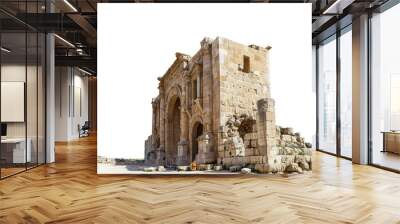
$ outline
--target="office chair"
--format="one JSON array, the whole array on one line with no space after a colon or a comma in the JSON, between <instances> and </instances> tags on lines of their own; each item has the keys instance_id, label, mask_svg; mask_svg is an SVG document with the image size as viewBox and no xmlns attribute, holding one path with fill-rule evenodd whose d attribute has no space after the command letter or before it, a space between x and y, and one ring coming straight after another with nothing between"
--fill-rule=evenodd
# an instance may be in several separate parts
<instances>
[{"instance_id":1,"label":"office chair","mask_svg":"<svg viewBox=\"0 0 400 224\"><path fill-rule=\"evenodd\" d=\"M87 137L89 134L90 124L89 126L89 121L85 121L84 125L82 127L78 127L79 129L79 138L82 137Z\"/></svg>"}]
</instances>

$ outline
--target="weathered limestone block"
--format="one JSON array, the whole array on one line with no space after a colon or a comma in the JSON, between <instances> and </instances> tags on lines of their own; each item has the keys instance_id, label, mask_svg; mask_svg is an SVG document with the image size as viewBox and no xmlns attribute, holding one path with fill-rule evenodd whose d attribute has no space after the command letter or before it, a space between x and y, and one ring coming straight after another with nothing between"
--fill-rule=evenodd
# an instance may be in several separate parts
<instances>
[{"instance_id":1,"label":"weathered limestone block","mask_svg":"<svg viewBox=\"0 0 400 224\"><path fill-rule=\"evenodd\" d=\"M220 171L223 170L223 167L220 165L216 165L212 168L216 171Z\"/></svg>"},{"instance_id":2,"label":"weathered limestone block","mask_svg":"<svg viewBox=\"0 0 400 224\"><path fill-rule=\"evenodd\" d=\"M230 166L229 169L230 172L239 172L242 168L242 166L236 165L234 166Z\"/></svg>"},{"instance_id":3,"label":"weathered limestone block","mask_svg":"<svg viewBox=\"0 0 400 224\"><path fill-rule=\"evenodd\" d=\"M247 139L247 141L245 138L244 143L245 148L247 148L251 147L251 141Z\"/></svg>"},{"instance_id":4,"label":"weathered limestone block","mask_svg":"<svg viewBox=\"0 0 400 224\"><path fill-rule=\"evenodd\" d=\"M216 159L215 158L215 154L212 152L208 152L206 153L198 154L196 157L196 162L199 164L204 164L215 163Z\"/></svg>"},{"instance_id":5,"label":"weathered limestone block","mask_svg":"<svg viewBox=\"0 0 400 224\"><path fill-rule=\"evenodd\" d=\"M157 169L157 171L163 172L166 171L165 167L163 166L158 166Z\"/></svg>"},{"instance_id":6,"label":"weathered limestone block","mask_svg":"<svg viewBox=\"0 0 400 224\"><path fill-rule=\"evenodd\" d=\"M212 164L199 164L198 166L198 170L205 171L203 170L209 171L213 169L214 165Z\"/></svg>"},{"instance_id":7,"label":"weathered limestone block","mask_svg":"<svg viewBox=\"0 0 400 224\"><path fill-rule=\"evenodd\" d=\"M245 156L251 156L255 155L255 149L253 148L246 148L245 151Z\"/></svg>"},{"instance_id":8,"label":"weathered limestone block","mask_svg":"<svg viewBox=\"0 0 400 224\"><path fill-rule=\"evenodd\" d=\"M146 167L142 169L144 170L142 171L147 172L155 172L157 170L156 167Z\"/></svg>"},{"instance_id":9,"label":"weathered limestone block","mask_svg":"<svg viewBox=\"0 0 400 224\"><path fill-rule=\"evenodd\" d=\"M215 163L216 161L216 154L211 148L210 139L208 134L203 134L203 135L199 137L198 144L198 153L196 157L196 161L198 164L202 164Z\"/></svg>"},{"instance_id":10,"label":"weathered limestone block","mask_svg":"<svg viewBox=\"0 0 400 224\"><path fill-rule=\"evenodd\" d=\"M232 136L234 137L229 137L225 143L226 147L226 148L229 152L229 156L244 156L245 152L245 146L241 137L239 136Z\"/></svg>"},{"instance_id":11,"label":"weathered limestone block","mask_svg":"<svg viewBox=\"0 0 400 224\"><path fill-rule=\"evenodd\" d=\"M290 172L294 172L303 173L303 171L301 167L296 163L292 163L287 166L285 171Z\"/></svg>"},{"instance_id":12,"label":"weathered limestone block","mask_svg":"<svg viewBox=\"0 0 400 224\"><path fill-rule=\"evenodd\" d=\"M251 169L249 168L242 168L241 171L242 174L250 174L251 173Z\"/></svg>"},{"instance_id":13,"label":"weathered limestone block","mask_svg":"<svg viewBox=\"0 0 400 224\"><path fill-rule=\"evenodd\" d=\"M189 159L188 142L185 140L178 142L178 146L177 159L176 164L179 165L185 165L189 164Z\"/></svg>"},{"instance_id":14,"label":"weathered limestone block","mask_svg":"<svg viewBox=\"0 0 400 224\"><path fill-rule=\"evenodd\" d=\"M285 134L281 135L281 140L286 143L291 143L292 141L293 140L291 135L290 135Z\"/></svg>"},{"instance_id":15,"label":"weathered limestone block","mask_svg":"<svg viewBox=\"0 0 400 224\"><path fill-rule=\"evenodd\" d=\"M177 167L177 171L188 171L190 167L188 166L177 166L176 169Z\"/></svg>"},{"instance_id":16,"label":"weathered limestone block","mask_svg":"<svg viewBox=\"0 0 400 224\"><path fill-rule=\"evenodd\" d=\"M267 164L255 164L255 170L260 173L267 173L272 172L269 165Z\"/></svg>"},{"instance_id":17,"label":"weathered limestone block","mask_svg":"<svg viewBox=\"0 0 400 224\"><path fill-rule=\"evenodd\" d=\"M281 128L281 133L285 135L294 135L293 130L293 128Z\"/></svg>"}]
</instances>

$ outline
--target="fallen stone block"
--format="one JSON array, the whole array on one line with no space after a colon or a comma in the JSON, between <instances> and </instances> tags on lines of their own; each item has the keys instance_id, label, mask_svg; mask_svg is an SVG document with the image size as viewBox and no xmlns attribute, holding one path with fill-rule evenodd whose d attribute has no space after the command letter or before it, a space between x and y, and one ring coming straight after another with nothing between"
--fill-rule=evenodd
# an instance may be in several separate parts
<instances>
[{"instance_id":1,"label":"fallen stone block","mask_svg":"<svg viewBox=\"0 0 400 224\"><path fill-rule=\"evenodd\" d=\"M177 170L180 171L188 171L189 170L189 166L177 166Z\"/></svg>"},{"instance_id":2,"label":"fallen stone block","mask_svg":"<svg viewBox=\"0 0 400 224\"><path fill-rule=\"evenodd\" d=\"M223 167L221 165L218 165L214 166L214 168L215 171L219 171L223 170Z\"/></svg>"},{"instance_id":3,"label":"fallen stone block","mask_svg":"<svg viewBox=\"0 0 400 224\"><path fill-rule=\"evenodd\" d=\"M251 173L251 169L249 168L242 168L241 171L241 173L246 174L247 174Z\"/></svg>"},{"instance_id":4,"label":"fallen stone block","mask_svg":"<svg viewBox=\"0 0 400 224\"><path fill-rule=\"evenodd\" d=\"M157 170L156 167L146 167L142 169L146 172L153 172Z\"/></svg>"},{"instance_id":5,"label":"fallen stone block","mask_svg":"<svg viewBox=\"0 0 400 224\"><path fill-rule=\"evenodd\" d=\"M294 135L293 130L293 128L281 128L281 133L285 135Z\"/></svg>"},{"instance_id":6,"label":"fallen stone block","mask_svg":"<svg viewBox=\"0 0 400 224\"><path fill-rule=\"evenodd\" d=\"M166 171L165 167L163 166L158 166L157 169L157 171L164 172Z\"/></svg>"},{"instance_id":7,"label":"fallen stone block","mask_svg":"<svg viewBox=\"0 0 400 224\"><path fill-rule=\"evenodd\" d=\"M270 168L268 164L256 164L255 166L255 170L260 173L268 173L270 172Z\"/></svg>"},{"instance_id":8,"label":"fallen stone block","mask_svg":"<svg viewBox=\"0 0 400 224\"><path fill-rule=\"evenodd\" d=\"M300 166L296 163L292 163L287 166L285 171L288 172L294 172L303 173L303 171L301 167L298 167Z\"/></svg>"},{"instance_id":9,"label":"fallen stone block","mask_svg":"<svg viewBox=\"0 0 400 224\"><path fill-rule=\"evenodd\" d=\"M196 167L198 167L198 170L204 171L205 170L209 171L213 169L213 164L200 164Z\"/></svg>"},{"instance_id":10,"label":"fallen stone block","mask_svg":"<svg viewBox=\"0 0 400 224\"><path fill-rule=\"evenodd\" d=\"M241 171L242 166L234 165L236 166L230 166L229 169L230 172L237 172Z\"/></svg>"}]
</instances>

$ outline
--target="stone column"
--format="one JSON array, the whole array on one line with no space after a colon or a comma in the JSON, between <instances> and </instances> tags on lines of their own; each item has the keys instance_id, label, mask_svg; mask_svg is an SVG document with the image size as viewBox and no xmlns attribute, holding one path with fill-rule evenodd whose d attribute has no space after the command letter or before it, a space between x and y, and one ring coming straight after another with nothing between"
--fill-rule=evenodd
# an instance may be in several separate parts
<instances>
[{"instance_id":1,"label":"stone column","mask_svg":"<svg viewBox=\"0 0 400 224\"><path fill-rule=\"evenodd\" d=\"M257 103L257 124L258 142L258 146L260 155L264 156L263 160L264 164L257 164L256 169L260 172L269 172L269 162L267 161L272 161L275 155L273 148L275 146L276 142L275 136L276 134L275 113L274 108L274 100L271 98L260 99Z\"/></svg>"},{"instance_id":2,"label":"stone column","mask_svg":"<svg viewBox=\"0 0 400 224\"><path fill-rule=\"evenodd\" d=\"M204 121L204 123L205 133L209 133L211 131L212 123L212 97L212 83L211 79L212 79L211 69L212 63L211 50L210 46L211 40L208 38L204 38L201 42L202 60L203 64L202 69L202 78L201 82L203 86L202 87L202 107L205 114Z\"/></svg>"},{"instance_id":3,"label":"stone column","mask_svg":"<svg viewBox=\"0 0 400 224\"><path fill-rule=\"evenodd\" d=\"M156 99L153 98L152 101L152 135L155 135L156 125L156 121L157 115L156 117L157 110L156 112L157 108L157 103Z\"/></svg>"},{"instance_id":4,"label":"stone column","mask_svg":"<svg viewBox=\"0 0 400 224\"><path fill-rule=\"evenodd\" d=\"M159 104L160 108L159 116L160 122L160 126L159 130L160 136L160 146L158 150L157 151L157 159L159 164L161 165L165 165L164 156L165 158L165 94L162 80L160 80L159 87L159 94L160 100Z\"/></svg>"},{"instance_id":5,"label":"stone column","mask_svg":"<svg viewBox=\"0 0 400 224\"><path fill-rule=\"evenodd\" d=\"M202 63L202 76L201 85L202 99L202 106L204 114L204 135L199 142L199 151L196 160L199 163L211 163L215 162L217 157L216 153L213 149L215 138L212 128L213 128L213 97L213 90L212 57L211 46L212 40L209 38L205 38L201 41ZM203 150L200 148L203 147Z\"/></svg>"},{"instance_id":6,"label":"stone column","mask_svg":"<svg viewBox=\"0 0 400 224\"><path fill-rule=\"evenodd\" d=\"M189 163L188 154L188 142L187 138L188 134L188 120L186 112L186 109L182 106L181 105L180 112L180 125L181 129L180 136L180 140L178 144L177 163L177 165L186 165Z\"/></svg>"},{"instance_id":7,"label":"stone column","mask_svg":"<svg viewBox=\"0 0 400 224\"><path fill-rule=\"evenodd\" d=\"M209 135L207 134L203 134L203 135L198 138L200 138L198 142L198 153L196 157L196 162L199 164L206 164L215 163L216 159L215 160L215 155L211 148Z\"/></svg>"}]
</instances>

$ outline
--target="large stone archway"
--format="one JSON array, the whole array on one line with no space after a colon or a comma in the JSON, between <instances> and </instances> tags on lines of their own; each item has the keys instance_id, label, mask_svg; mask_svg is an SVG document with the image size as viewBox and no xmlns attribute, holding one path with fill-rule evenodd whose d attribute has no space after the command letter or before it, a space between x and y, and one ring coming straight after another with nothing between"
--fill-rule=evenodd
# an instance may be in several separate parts
<instances>
[{"instance_id":1,"label":"large stone archway","mask_svg":"<svg viewBox=\"0 0 400 224\"><path fill-rule=\"evenodd\" d=\"M181 119L181 111L180 113L181 102L180 98L177 96L173 96L170 100L168 104L167 118L167 122L166 149L166 161L167 165L175 165L176 163L178 148L178 144L180 140L181 130L181 125L180 127Z\"/></svg>"},{"instance_id":2,"label":"large stone archway","mask_svg":"<svg viewBox=\"0 0 400 224\"><path fill-rule=\"evenodd\" d=\"M203 134L204 130L204 128L201 122L196 122L193 126L192 130L191 145L192 143L191 150L191 154L190 152L192 162L195 161L196 157L198 153L198 137L199 137Z\"/></svg>"}]
</instances>

